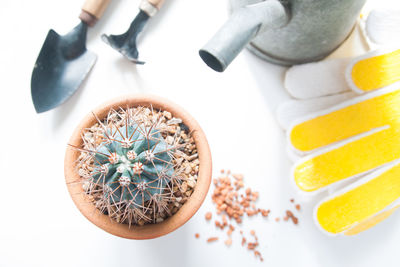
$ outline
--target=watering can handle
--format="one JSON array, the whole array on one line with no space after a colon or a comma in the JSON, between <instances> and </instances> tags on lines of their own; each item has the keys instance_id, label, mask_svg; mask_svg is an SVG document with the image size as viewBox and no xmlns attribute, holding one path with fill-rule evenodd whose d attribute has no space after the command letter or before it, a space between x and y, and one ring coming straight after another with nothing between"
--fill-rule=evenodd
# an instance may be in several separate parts
<instances>
[{"instance_id":1,"label":"watering can handle","mask_svg":"<svg viewBox=\"0 0 400 267\"><path fill-rule=\"evenodd\" d=\"M108 5L111 0L86 0L82 8L82 11L79 17L81 20L90 26L94 26L94 25L101 17L106 9Z\"/></svg>"}]
</instances>

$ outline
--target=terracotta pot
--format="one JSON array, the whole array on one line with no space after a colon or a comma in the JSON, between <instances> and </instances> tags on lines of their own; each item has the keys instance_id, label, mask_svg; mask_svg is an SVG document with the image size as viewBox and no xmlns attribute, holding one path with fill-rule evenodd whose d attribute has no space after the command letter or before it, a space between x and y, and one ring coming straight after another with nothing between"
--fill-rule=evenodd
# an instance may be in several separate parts
<instances>
[{"instance_id":1,"label":"terracotta pot","mask_svg":"<svg viewBox=\"0 0 400 267\"><path fill-rule=\"evenodd\" d=\"M65 157L64 169L66 182L69 192L75 204L84 216L93 223L102 229L114 235L130 239L149 239L159 237L167 234L177 229L190 219L200 207L206 196L210 185L212 172L212 165L210 149L204 133L195 119L179 106L164 99L158 97L146 95L129 95L112 100L100 106L92 111L101 119L105 118L111 108L117 109L121 107L148 106L152 105L154 108L169 111L174 117L181 118L184 124L189 128L193 135L198 152L200 161L198 179L194 192L185 204L181 207L177 213L160 223L141 226L129 226L125 224L121 224L111 219L98 210L93 203L89 201L82 188L81 179L76 170L76 162L80 154L80 152L68 146ZM85 128L89 128L96 123L95 117L91 113L86 116L75 130L70 139L69 144L76 146L81 147L83 142L80 135Z\"/></svg>"}]
</instances>

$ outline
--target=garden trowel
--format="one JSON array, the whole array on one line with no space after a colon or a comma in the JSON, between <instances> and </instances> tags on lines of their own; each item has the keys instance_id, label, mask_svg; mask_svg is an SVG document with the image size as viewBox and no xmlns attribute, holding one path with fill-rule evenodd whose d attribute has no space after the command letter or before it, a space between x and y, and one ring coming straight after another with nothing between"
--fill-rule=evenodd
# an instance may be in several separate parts
<instances>
[{"instance_id":1,"label":"garden trowel","mask_svg":"<svg viewBox=\"0 0 400 267\"><path fill-rule=\"evenodd\" d=\"M138 35L143 29L149 18L155 15L159 10L163 4L165 0L142 0L142 1L139 7L139 12L134 19L131 24L129 28L125 33L118 35L110 35L102 34L102 40L116 50L133 63L142 65L146 62L138 60L138 53L136 40Z\"/></svg>"},{"instance_id":2,"label":"garden trowel","mask_svg":"<svg viewBox=\"0 0 400 267\"><path fill-rule=\"evenodd\" d=\"M33 69L31 80L31 89L32 99L37 113L44 112L56 107L66 101L69 97L75 93L95 63L97 56L86 48L86 40L87 28L94 25L104 12L110 0L86 0L79 17L81 22L67 34L61 36L51 29L46 38Z\"/></svg>"}]
</instances>

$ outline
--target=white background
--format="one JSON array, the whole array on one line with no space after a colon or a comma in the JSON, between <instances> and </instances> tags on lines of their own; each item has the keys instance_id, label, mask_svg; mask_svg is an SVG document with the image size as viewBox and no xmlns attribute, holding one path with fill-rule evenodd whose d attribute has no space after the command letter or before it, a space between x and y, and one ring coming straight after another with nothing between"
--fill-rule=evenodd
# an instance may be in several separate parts
<instances>
[{"instance_id":1,"label":"white background","mask_svg":"<svg viewBox=\"0 0 400 267\"><path fill-rule=\"evenodd\" d=\"M285 209L294 207L288 200L293 197L300 201L299 196L289 182L289 172L291 164L286 155L284 134L275 121L275 110L280 103L289 98L282 85L285 68L264 62L247 51L243 51L223 75L208 69L198 56L197 51L227 18L226 0L168 0L160 13L149 22L139 42L140 55L148 64L135 67L102 42L98 36L102 33L119 33L125 31L137 11L138 0L114 0L99 23L89 33L87 47L98 55L98 60L93 70L78 92L68 102L56 109L43 114L35 114L30 95L30 77L35 60L50 27L62 35L79 22L77 18L82 2L78 0L61 1L49 0L2 0L0 10L1 33L0 38L0 168L0 266L144 266L148 267L217 266L400 266L399 252L400 240L400 212L396 213L379 225L355 237L329 237L320 232L312 221L312 208L321 196L302 203L302 211L298 215L300 222L298 226L284 222L276 223L273 218L284 215ZM260 191L259 207L272 209L270 219L254 218L245 220L243 230L256 229L260 240L260 250L265 260L261 265L251 253L241 247L239 233L235 231L233 245L228 249L222 242L206 245L205 238L214 235L226 237L203 219L205 212L213 209L209 196L200 210L189 222L175 232L155 240L143 241L125 240L111 235L94 226L81 215L70 199L64 182L63 169L64 152L70 135L83 116L96 106L109 99L126 93L151 93L166 97L187 109L201 124L208 138L212 151L215 175L222 168L245 174L245 181L247 185ZM356 45L350 44L341 53L360 53ZM200 241L193 238L196 232L201 233ZM380 5L388 4L379 0Z\"/></svg>"}]
</instances>

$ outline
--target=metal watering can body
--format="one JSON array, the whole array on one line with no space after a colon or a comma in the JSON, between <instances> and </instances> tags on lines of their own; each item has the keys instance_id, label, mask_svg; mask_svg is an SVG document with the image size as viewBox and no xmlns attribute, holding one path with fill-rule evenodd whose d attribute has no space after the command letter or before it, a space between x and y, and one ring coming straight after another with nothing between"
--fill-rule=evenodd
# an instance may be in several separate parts
<instances>
[{"instance_id":1,"label":"metal watering can body","mask_svg":"<svg viewBox=\"0 0 400 267\"><path fill-rule=\"evenodd\" d=\"M360 11L367 0L247 0L230 0L230 9L231 15L229 19L207 44L199 52L200 56L208 66L217 71L223 71L245 46L257 55L268 61L278 64L287 65L299 64L322 59L335 50L350 34L358 17Z\"/></svg>"}]
</instances>

